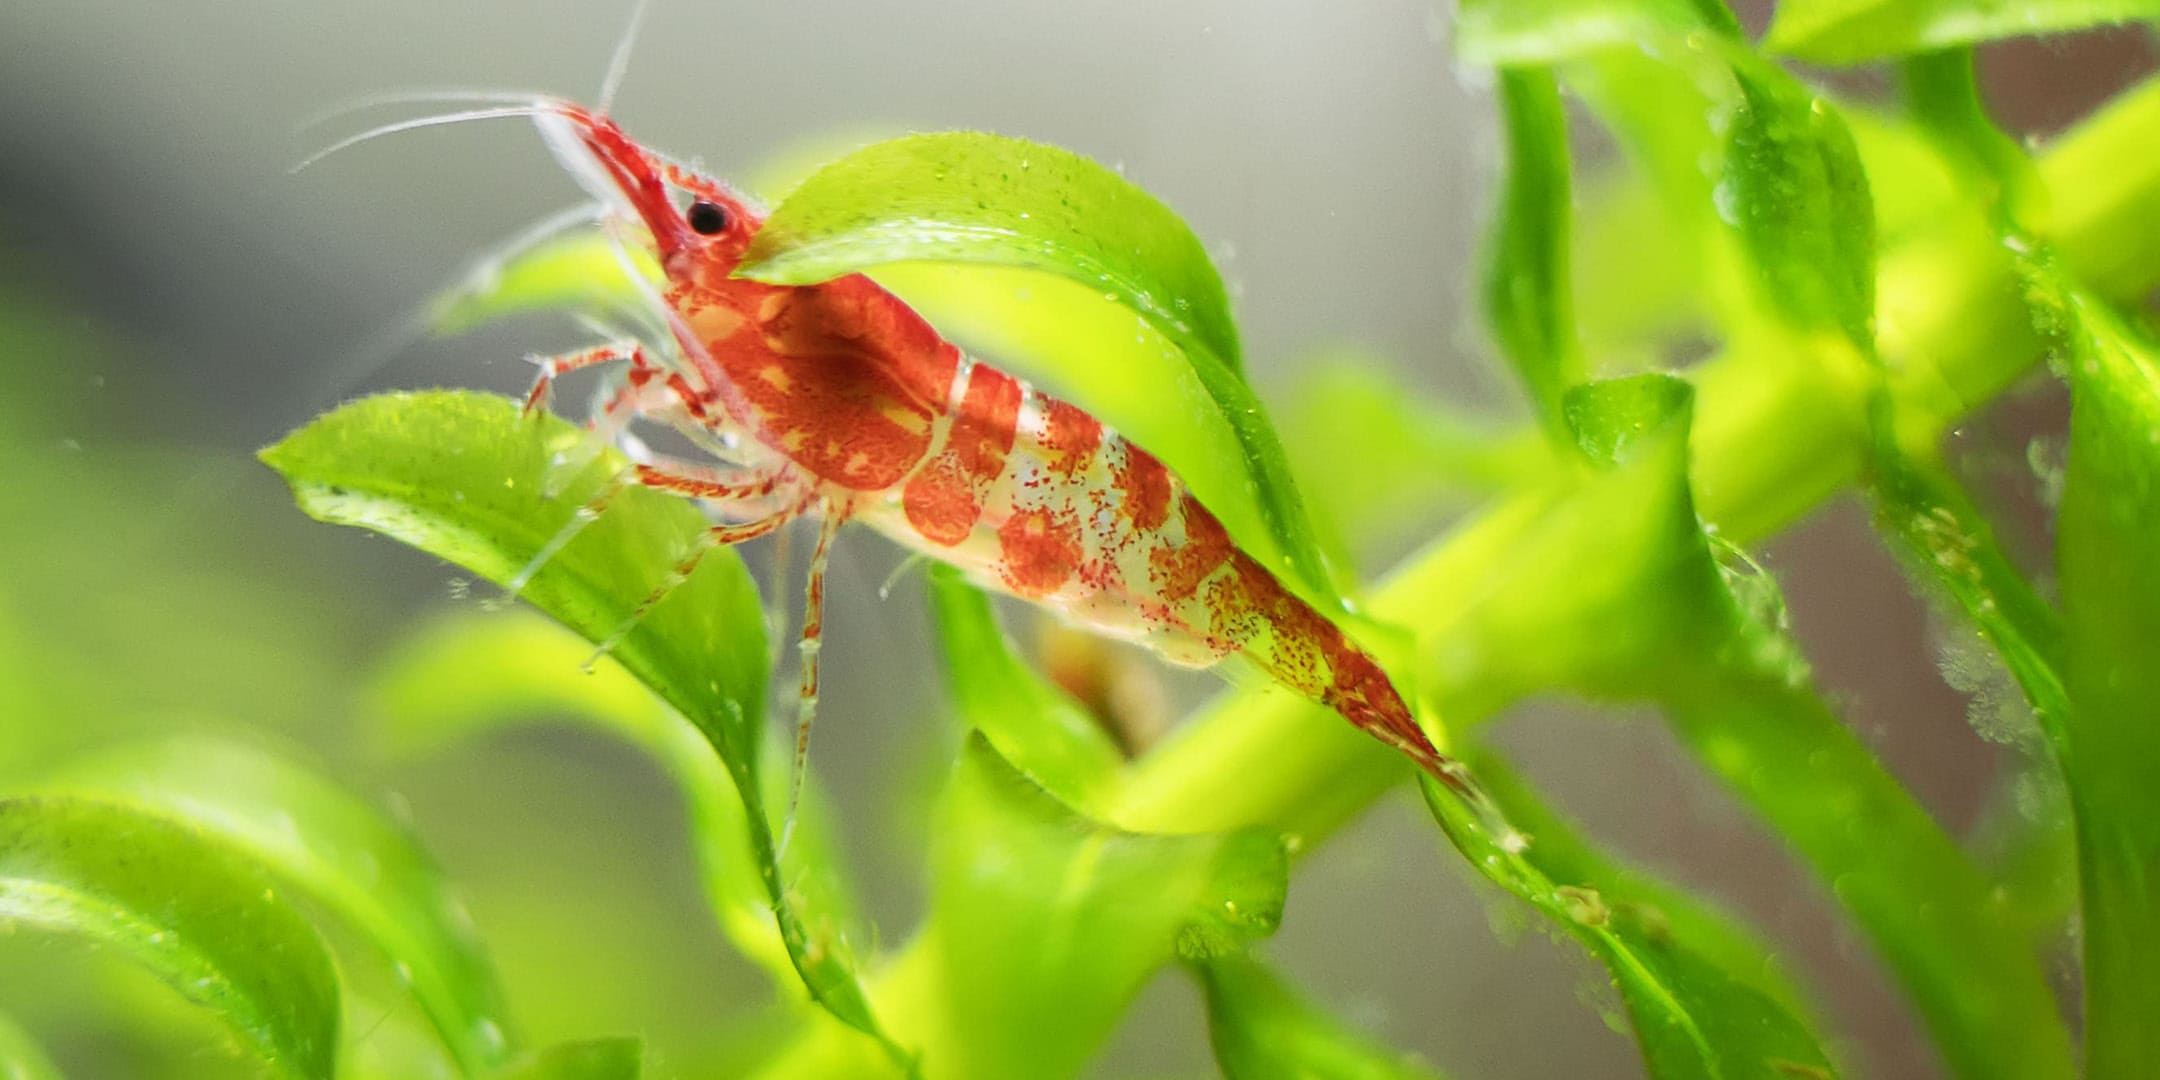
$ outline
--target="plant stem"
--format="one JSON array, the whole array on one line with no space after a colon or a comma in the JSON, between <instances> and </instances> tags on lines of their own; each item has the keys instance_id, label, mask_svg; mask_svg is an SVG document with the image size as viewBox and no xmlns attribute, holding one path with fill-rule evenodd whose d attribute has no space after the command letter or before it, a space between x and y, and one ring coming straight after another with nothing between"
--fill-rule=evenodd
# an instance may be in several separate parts
<instances>
[{"instance_id":1,"label":"plant stem","mask_svg":"<svg viewBox=\"0 0 2160 1080\"><path fill-rule=\"evenodd\" d=\"M1410 773L1396 757L1320 709L1269 689L1228 694L1135 766L1118 822L1139 831L1184 832L1263 824L1285 830L1308 846ZM1825 340L1813 354L1785 355L1767 343L1743 343L1698 368L1693 465L1700 515L1736 543L1753 544L1789 524L1858 477L1867 443L1865 398L1838 346ZM1880 269L1878 339L1901 411L1924 416L1937 433L1995 396L2031 368L2041 351L2007 253L1986 237L1946 231L1921 235L1885 254ZM2037 164L2055 198L2052 240L2072 273L2105 296L2135 296L2160 278L2160 157L2148 152L2160 138L2160 79L2147 79L2057 141ZM1418 676L1441 683L1462 613L1486 598L1481 587L1525 530L1553 506L1552 491L1509 495L1395 572L1372 595L1373 614L1417 628ZM1465 726L1507 703L1475 686L1458 688L1439 703L1452 726ZM1547 571L1557 579L1594 572L1600 552L1587 549Z\"/></svg>"}]
</instances>

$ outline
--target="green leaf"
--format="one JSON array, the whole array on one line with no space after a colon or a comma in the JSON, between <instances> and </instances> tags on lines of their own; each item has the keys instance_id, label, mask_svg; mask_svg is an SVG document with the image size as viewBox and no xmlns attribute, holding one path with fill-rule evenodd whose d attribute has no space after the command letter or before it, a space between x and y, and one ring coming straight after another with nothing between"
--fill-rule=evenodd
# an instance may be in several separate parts
<instances>
[{"instance_id":1,"label":"green leaf","mask_svg":"<svg viewBox=\"0 0 2160 1080\"><path fill-rule=\"evenodd\" d=\"M1555 857L1550 865L1537 837L1500 829L1424 776L1419 777L1427 802L1449 839L1482 875L1525 901L1607 967L1632 1021L1648 1074L1655 1080L1789 1080L1792 1076L1830 1078L1837 1073L1815 1036L1783 1006L1699 955L1660 920L1654 906L1636 900L1622 883L1578 876L1585 868ZM1495 795L1500 814L1512 820L1520 809Z\"/></svg>"},{"instance_id":2,"label":"green leaf","mask_svg":"<svg viewBox=\"0 0 2160 1080\"><path fill-rule=\"evenodd\" d=\"M637 1080L643 1073L643 1046L640 1039L629 1037L614 1037L560 1043L526 1055L494 1076L494 1080Z\"/></svg>"},{"instance_id":3,"label":"green leaf","mask_svg":"<svg viewBox=\"0 0 2160 1080\"><path fill-rule=\"evenodd\" d=\"M872 144L824 166L794 188L758 231L737 275L781 286L812 284L874 266L925 259L1022 267L1064 276L1135 310L1186 351L1211 357L1236 374L1242 354L1224 287L1203 246L1179 216L1136 185L1083 156L1058 147L976 131L909 135Z\"/></svg>"},{"instance_id":4,"label":"green leaf","mask_svg":"<svg viewBox=\"0 0 2160 1080\"><path fill-rule=\"evenodd\" d=\"M2076 816L2083 891L2087 1076L2100 1080L2138 1076L2160 1058L2160 1031L2150 1022L2160 1011L2160 882L2160 792L2151 781L2160 767L2160 726L2152 722L2160 685L2152 650L2160 638L2160 569L2151 557L2154 538L2160 536L2160 350L2099 303L2078 297L2069 375L2072 393L2071 439L2058 531L2057 554L2066 627L2066 679L2073 704L2063 762Z\"/></svg>"},{"instance_id":5,"label":"green leaf","mask_svg":"<svg viewBox=\"0 0 2160 1080\"><path fill-rule=\"evenodd\" d=\"M1334 589L1264 409L1243 378L1235 327L1219 275L1184 221L1135 185L1079 154L1042 144L984 133L958 132L910 136L874 144L828 165L798 186L760 229L737 274L773 284L802 285L903 262L976 263L1058 276L1138 314L1147 329L1175 346L1217 414L1233 432L1269 539L1310 592L1332 601ZM1085 395L1079 401L1181 471L1188 463ZM997 357L1028 372L1028 355ZM1215 494L1195 486L1204 501Z\"/></svg>"},{"instance_id":6,"label":"green leaf","mask_svg":"<svg viewBox=\"0 0 2160 1080\"><path fill-rule=\"evenodd\" d=\"M10 1018L0 1014L0 1075L10 1080L64 1080L63 1075L45 1054L33 1037Z\"/></svg>"},{"instance_id":7,"label":"green leaf","mask_svg":"<svg viewBox=\"0 0 2160 1080\"><path fill-rule=\"evenodd\" d=\"M1460 0L1454 30L1456 54L1465 61L1486 66L1558 62L1613 48L1632 48L1647 40L1675 40L1698 30L1738 36L1738 24L1720 0Z\"/></svg>"},{"instance_id":8,"label":"green leaf","mask_svg":"<svg viewBox=\"0 0 2160 1080\"><path fill-rule=\"evenodd\" d=\"M613 660L583 670L591 645L555 624L523 611L454 614L423 627L400 646L378 671L370 686L371 707L388 750L398 755L433 754L506 728L537 723L576 723L629 743L653 758L682 788L703 883L721 926L739 950L785 982L800 985L774 919L735 783L696 730ZM823 797L807 778L786 867L799 910L817 913L813 939L819 949L842 949L857 925L852 894L843 877ZM764 799L768 816L784 812L790 749L773 739L766 754Z\"/></svg>"},{"instance_id":9,"label":"green leaf","mask_svg":"<svg viewBox=\"0 0 2160 1080\"><path fill-rule=\"evenodd\" d=\"M1226 1080L1439 1080L1439 1075L1418 1058L1382 1047L1300 997L1257 960L1235 956L1195 966L1205 991L1211 1039L1218 1064Z\"/></svg>"},{"instance_id":10,"label":"green leaf","mask_svg":"<svg viewBox=\"0 0 2160 1080\"><path fill-rule=\"evenodd\" d=\"M339 985L329 953L317 933L275 890L255 864L224 845L156 814L88 800L26 798L0 802L0 928L28 927L77 935L121 953L227 1024L251 1052L283 1076L327 1080L333 1073L339 1026Z\"/></svg>"},{"instance_id":11,"label":"green leaf","mask_svg":"<svg viewBox=\"0 0 2160 1080\"><path fill-rule=\"evenodd\" d=\"M262 458L286 477L302 510L323 521L371 528L499 582L509 581L561 535L623 465L615 455L592 446L590 436L551 416L523 417L512 400L472 392L379 395L344 406L261 453ZM881 1033L844 948L813 948L804 914L788 891L776 851L758 769L767 739L761 712L767 669L762 613L748 575L732 552L716 552L623 638L611 655L696 727L719 755L745 805L750 842L786 949L812 997L849 1025L882 1041L896 1058L905 1053ZM548 560L522 592L525 599L591 641L611 636L697 540L708 523L690 503L631 486Z\"/></svg>"},{"instance_id":12,"label":"green leaf","mask_svg":"<svg viewBox=\"0 0 2160 1080\"><path fill-rule=\"evenodd\" d=\"M1760 299L1799 330L1839 330L1851 341L1862 344L1873 342L1875 246L1872 204L1854 140L1832 106L1770 63L1738 58L1732 70L1742 95L1726 154L1726 173L1715 194L1750 254Z\"/></svg>"},{"instance_id":13,"label":"green leaf","mask_svg":"<svg viewBox=\"0 0 2160 1080\"><path fill-rule=\"evenodd\" d=\"M1568 264L1570 244L1570 175L1565 118L1556 81L1547 69L1510 67L1499 72L1499 92L1509 151L1506 180L1485 281L1487 316L1502 351L1520 376L1549 432L1563 438L1567 430L1559 412L1562 392L1583 377L1583 364L1574 335Z\"/></svg>"},{"instance_id":14,"label":"green leaf","mask_svg":"<svg viewBox=\"0 0 2160 1080\"><path fill-rule=\"evenodd\" d=\"M931 602L947 685L963 720L990 740L1005 760L1061 801L1097 818L1105 815L1112 804L1125 758L1116 743L1087 710L1024 664L1001 632L987 595L970 585L956 569L938 564L928 575Z\"/></svg>"},{"instance_id":15,"label":"green leaf","mask_svg":"<svg viewBox=\"0 0 2160 1080\"><path fill-rule=\"evenodd\" d=\"M163 815L229 844L348 923L389 960L460 1066L477 1073L500 1063L510 1045L503 997L489 960L462 907L452 898L439 872L412 835L376 808L315 774L262 751L203 738L185 737L123 747L66 769L50 786L58 792L126 803L148 813Z\"/></svg>"},{"instance_id":16,"label":"green leaf","mask_svg":"<svg viewBox=\"0 0 2160 1080\"><path fill-rule=\"evenodd\" d=\"M1818 63L1847 64L2010 37L2066 32L2160 17L2160 4L2152 0L1789 0L1778 5L1763 45L1768 49Z\"/></svg>"},{"instance_id":17,"label":"green leaf","mask_svg":"<svg viewBox=\"0 0 2160 1080\"><path fill-rule=\"evenodd\" d=\"M1195 957L1220 955L1236 943L1272 932L1280 919L1286 870L1282 848L1273 836L1256 830L1219 836L1150 836L1119 832L1081 819L1007 765L980 736L970 736L941 813L933 855L932 913L925 940L945 981L944 1026L959 1037L931 1065L940 1075L1055 1077L1075 1073L1157 966L1176 953Z\"/></svg>"}]
</instances>

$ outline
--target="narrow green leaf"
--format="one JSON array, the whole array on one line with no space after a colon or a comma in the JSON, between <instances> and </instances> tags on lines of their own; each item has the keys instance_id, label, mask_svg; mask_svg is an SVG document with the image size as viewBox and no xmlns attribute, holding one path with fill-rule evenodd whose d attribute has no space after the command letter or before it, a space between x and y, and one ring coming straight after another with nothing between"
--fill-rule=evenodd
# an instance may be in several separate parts
<instances>
[{"instance_id":1,"label":"narrow green leaf","mask_svg":"<svg viewBox=\"0 0 2160 1080\"><path fill-rule=\"evenodd\" d=\"M1462 0L1458 5L1454 32L1456 55L1467 62L1488 65L1548 63L1572 59L1606 49L1636 47L1645 40L1678 40L1689 33L1706 31L1737 37L1739 26L1721 0Z\"/></svg>"},{"instance_id":2,"label":"narrow green leaf","mask_svg":"<svg viewBox=\"0 0 2160 1080\"><path fill-rule=\"evenodd\" d=\"M1127 308L1178 350L1212 406L1233 432L1268 535L1306 589L1322 599L1334 600L1333 584L1304 514L1281 447L1259 400L1242 378L1235 326L1219 276L1198 240L1174 213L1119 175L1075 153L1042 144L984 133L958 132L910 136L874 144L828 165L798 186L760 229L738 273L758 281L799 285L907 262L976 263L1055 275ZM1147 431L1121 429L1181 471L1186 464L1149 440ZM1001 362L1025 366L1030 356L997 356ZM1096 402L1082 397L1080 404L1101 412ZM1102 413L1115 426L1125 418Z\"/></svg>"},{"instance_id":3,"label":"narrow green leaf","mask_svg":"<svg viewBox=\"0 0 2160 1080\"><path fill-rule=\"evenodd\" d=\"M2099 303L2079 298L2069 372L2072 394L2071 439L2059 524L2057 553L2066 625L2066 679L2073 703L2063 763L2076 813L2082 881L2087 1075L2095 1080L2116 1080L2146 1074L2160 1057L2160 978L2160 812L2160 726L2153 722L2160 682L2152 651L2160 638L2160 569L2152 558L2153 540L2160 535L2160 350Z\"/></svg>"},{"instance_id":4,"label":"narrow green leaf","mask_svg":"<svg viewBox=\"0 0 2160 1080\"><path fill-rule=\"evenodd\" d=\"M1557 84L1548 69L1504 68L1499 73L1499 92L1508 150L1505 186L1486 272L1485 297L1488 318L1503 353L1513 365L1551 435L1564 439L1567 429L1559 413L1562 392L1583 377L1583 365L1574 334L1568 263L1571 209L1570 172L1565 119Z\"/></svg>"},{"instance_id":5,"label":"narrow green leaf","mask_svg":"<svg viewBox=\"0 0 2160 1080\"><path fill-rule=\"evenodd\" d=\"M1809 863L1867 936L1919 1010L1954 1075L1991 1080L2038 1080L2071 1076L2071 1048L2033 942L1995 900L1995 886L1805 682L1795 683L1781 665L1712 667L1691 660L1668 665L1662 703L1683 743ZM1736 654L1780 651L1781 644L1750 635L1735 643Z\"/></svg>"},{"instance_id":6,"label":"narrow green leaf","mask_svg":"<svg viewBox=\"0 0 2160 1080\"><path fill-rule=\"evenodd\" d=\"M1235 956L1195 966L1206 994L1211 1039L1218 1065L1227 1080L1439 1080L1439 1074L1415 1056L1382 1047L1299 996L1257 960Z\"/></svg>"},{"instance_id":7,"label":"narrow green leaf","mask_svg":"<svg viewBox=\"0 0 2160 1080\"><path fill-rule=\"evenodd\" d=\"M1217 957L1236 941L1271 933L1279 920L1286 872L1281 846L1269 833L1249 832L1215 836L1149 836L1118 832L1080 818L1008 766L980 736L970 737L941 812L933 856L933 903L925 940L945 981L944 1027L956 1037L930 1067L941 1075L1058 1077L1075 1073L1156 967L1175 954Z\"/></svg>"},{"instance_id":8,"label":"narrow green leaf","mask_svg":"<svg viewBox=\"0 0 2160 1080\"><path fill-rule=\"evenodd\" d=\"M492 1080L637 1080L643 1073L643 1046L640 1039L628 1037L615 1037L561 1043L530 1053L496 1074Z\"/></svg>"},{"instance_id":9,"label":"narrow green leaf","mask_svg":"<svg viewBox=\"0 0 2160 1080\"><path fill-rule=\"evenodd\" d=\"M1769 63L1739 57L1732 69L1742 96L1727 149L1725 175L1715 193L1721 211L1736 228L1751 258L1761 301L1801 330L1838 330L1855 343L1873 342L1875 225L1866 176L1851 135L1833 107Z\"/></svg>"},{"instance_id":10,"label":"narrow green leaf","mask_svg":"<svg viewBox=\"0 0 2160 1080\"><path fill-rule=\"evenodd\" d=\"M1482 875L1525 901L1607 967L1631 1019L1648 1074L1655 1080L1788 1080L1792 1077L1832 1078L1838 1074L1814 1035L1783 1006L1700 956L1658 919L1654 906L1636 901L1622 883L1575 876L1583 869L1556 858L1549 867L1538 839L1511 830L1495 832L1491 823L1425 777L1419 777L1429 807L1456 848ZM1495 793L1500 813L1512 820L1517 810Z\"/></svg>"},{"instance_id":11,"label":"narrow green leaf","mask_svg":"<svg viewBox=\"0 0 2160 1080\"><path fill-rule=\"evenodd\" d=\"M593 650L584 639L534 614L516 611L455 614L421 628L387 659L370 684L371 709L389 752L401 755L434 754L502 729L542 722L581 724L627 742L649 755L682 787L704 887L722 927L736 947L786 984L800 984L775 922L733 780L696 730L613 660L583 669ZM816 947L841 949L848 938L862 939L819 787L808 778L786 866L799 909L817 913ZM768 816L783 813L791 758L780 740L768 740L764 794Z\"/></svg>"},{"instance_id":12,"label":"narrow green leaf","mask_svg":"<svg viewBox=\"0 0 2160 1080\"><path fill-rule=\"evenodd\" d=\"M1756 991L1788 1012L1799 1026L1812 1030L1821 1023L1816 1007L1780 961L1776 949L1752 927L1689 890L1628 865L1596 847L1580 828L1554 808L1499 754L1484 746L1461 747L1464 761L1503 808L1509 823L1531 839L1534 862L1555 880L1598 884L1621 902L1635 905L1641 921L1735 982Z\"/></svg>"},{"instance_id":13,"label":"narrow green leaf","mask_svg":"<svg viewBox=\"0 0 2160 1080\"><path fill-rule=\"evenodd\" d=\"M510 580L555 540L623 465L615 454L592 445L590 436L551 416L522 417L516 403L496 396L458 392L384 395L358 401L320 418L260 455L290 483L301 509L320 520L369 528L446 559L498 583ZM848 1024L881 1040L896 1057L906 1056L879 1029L844 948L813 948L804 915L786 887L757 771L767 736L760 717L767 671L762 612L742 562L728 552L716 552L637 624L612 651L615 659L698 728L725 765L747 809L744 821L782 939L811 996ZM607 512L579 531L528 583L522 597L591 641L610 637L692 546L708 523L690 503L632 486L609 500Z\"/></svg>"},{"instance_id":14,"label":"narrow green leaf","mask_svg":"<svg viewBox=\"0 0 2160 1080\"><path fill-rule=\"evenodd\" d=\"M929 574L930 597L948 688L965 723L984 734L1004 759L1059 800L1094 817L1105 816L1114 799L1124 759L1115 741L1081 705L1029 668L1016 656L1001 631L987 595L967 583L958 570L939 564Z\"/></svg>"},{"instance_id":15,"label":"narrow green leaf","mask_svg":"<svg viewBox=\"0 0 2160 1080\"><path fill-rule=\"evenodd\" d=\"M1783 628L1761 616L1777 603L1750 603L1737 588L1767 589L1768 581L1723 572L1697 523L1686 476L1686 396L1679 381L1642 377L1582 388L1572 397L1570 414L1596 458L1613 461L1611 484L1636 486L1638 504L1672 520L1672 547L1659 575L1642 575L1632 587L1638 611L1669 610L1656 624L1669 638L1642 642L1630 668L1613 662L1559 683L1602 698L1648 699L1661 705L1684 745L1806 859L1872 942L1915 1003L1957 1075L1979 1078L2066 1077L2070 1048L2032 942L1991 901L1993 884L1819 697ZM1660 431L1660 396L1669 412Z\"/></svg>"},{"instance_id":16,"label":"narrow green leaf","mask_svg":"<svg viewBox=\"0 0 2160 1080\"><path fill-rule=\"evenodd\" d=\"M339 1026L339 985L329 953L317 933L276 891L255 864L224 845L163 817L127 807L79 799L16 799L0 802L0 928L23 926L81 936L126 956L226 1023L252 1053L285 1077L328 1080L333 1074Z\"/></svg>"},{"instance_id":17,"label":"narrow green leaf","mask_svg":"<svg viewBox=\"0 0 2160 1080\"><path fill-rule=\"evenodd\" d=\"M0 1014L0 1076L10 1080L65 1080L57 1066L53 1064L33 1037L11 1018Z\"/></svg>"},{"instance_id":18,"label":"narrow green leaf","mask_svg":"<svg viewBox=\"0 0 2160 1080\"><path fill-rule=\"evenodd\" d=\"M310 771L254 748L202 738L186 737L122 747L66 769L50 786L58 792L121 802L164 816L227 842L352 926L390 961L456 1060L466 1071L481 1072L500 1063L511 1046L503 997L489 960L462 907L452 898L439 871L411 834L376 808Z\"/></svg>"},{"instance_id":19,"label":"narrow green leaf","mask_svg":"<svg viewBox=\"0 0 2160 1080\"><path fill-rule=\"evenodd\" d=\"M2160 3L2155 0L1843 0L1790 0L1779 4L1763 44L1768 49L1818 63L1847 64L2003 38L2064 32L2160 18Z\"/></svg>"}]
</instances>

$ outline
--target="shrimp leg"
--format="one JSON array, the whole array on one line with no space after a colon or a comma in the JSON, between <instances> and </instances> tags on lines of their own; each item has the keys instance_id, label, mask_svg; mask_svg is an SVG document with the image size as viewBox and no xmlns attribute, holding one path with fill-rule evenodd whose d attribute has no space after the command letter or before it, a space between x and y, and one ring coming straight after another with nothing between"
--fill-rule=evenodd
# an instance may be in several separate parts
<instances>
[{"instance_id":1,"label":"shrimp leg","mask_svg":"<svg viewBox=\"0 0 2160 1080\"><path fill-rule=\"evenodd\" d=\"M538 374L523 403L523 412L528 416L550 403L554 381L561 376L585 368L616 362L629 362L633 371L658 372L657 368L646 355L642 346L635 342L620 342L600 345L577 351L549 356L527 356L528 361L538 367Z\"/></svg>"},{"instance_id":2,"label":"shrimp leg","mask_svg":"<svg viewBox=\"0 0 2160 1080\"><path fill-rule=\"evenodd\" d=\"M707 554L718 548L742 543L771 534L798 516L798 506L791 507L749 522L713 526L701 533L690 551L614 631L601 642L585 665L589 667L608 654L665 598L689 579Z\"/></svg>"},{"instance_id":3,"label":"shrimp leg","mask_svg":"<svg viewBox=\"0 0 2160 1080\"><path fill-rule=\"evenodd\" d=\"M821 652L826 573L834 541L847 516L841 508L828 503L823 509L818 538L810 559L805 596L805 610L799 646L801 674L794 755L790 780L789 802L777 851L784 856L794 828L805 779L809 736L816 712L819 692L819 657Z\"/></svg>"}]
</instances>

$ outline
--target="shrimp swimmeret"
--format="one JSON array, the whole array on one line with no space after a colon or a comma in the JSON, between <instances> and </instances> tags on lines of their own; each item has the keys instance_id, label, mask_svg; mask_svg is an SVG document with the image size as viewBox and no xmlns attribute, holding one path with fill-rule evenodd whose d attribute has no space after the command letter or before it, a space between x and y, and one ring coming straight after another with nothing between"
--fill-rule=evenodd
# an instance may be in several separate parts
<instances>
[{"instance_id":1,"label":"shrimp swimmeret","mask_svg":"<svg viewBox=\"0 0 2160 1080\"><path fill-rule=\"evenodd\" d=\"M977 584L1030 601L1096 633L1140 644L1173 663L1199 667L1242 655L1284 685L1330 708L1454 788L1467 783L1458 766L1436 750L1376 661L1232 540L1218 520L1165 465L1082 410L962 352L895 296L860 274L806 286L777 286L731 277L763 220L751 203L728 187L669 162L629 139L612 119L572 103L544 100L465 116L531 114L556 158L618 218L617 233L649 247L665 277L654 297L673 340L666 345L604 346L545 360L527 408L539 408L555 376L598 364L622 364L623 380L595 420L601 432L621 432L634 417L674 426L698 444L727 450L719 461L692 461L641 452L628 480L704 501L724 519L670 580L679 584L704 551L766 535L803 516L822 521L808 574L797 763L816 698L825 568L835 534L844 521L861 520L907 547L962 569Z\"/></svg>"}]
</instances>

